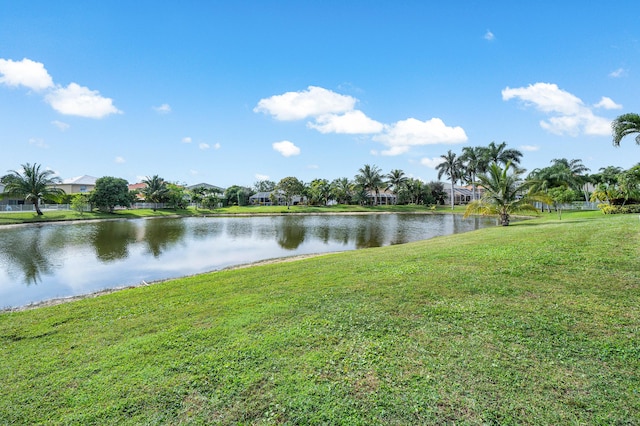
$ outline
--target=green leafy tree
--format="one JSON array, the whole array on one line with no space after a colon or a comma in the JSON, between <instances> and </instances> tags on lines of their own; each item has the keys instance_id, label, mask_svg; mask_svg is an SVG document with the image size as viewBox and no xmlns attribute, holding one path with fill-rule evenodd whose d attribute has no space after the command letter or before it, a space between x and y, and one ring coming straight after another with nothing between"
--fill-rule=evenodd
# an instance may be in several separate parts
<instances>
[{"instance_id":1,"label":"green leafy tree","mask_svg":"<svg viewBox=\"0 0 640 426\"><path fill-rule=\"evenodd\" d=\"M640 200L640 163L630 169L618 175L618 186L624 197L624 204L630 201L635 202Z\"/></svg>"},{"instance_id":2,"label":"green leafy tree","mask_svg":"<svg viewBox=\"0 0 640 426\"><path fill-rule=\"evenodd\" d=\"M89 206L89 194L79 193L73 195L71 199L71 208L76 211L82 216L84 211L88 210Z\"/></svg>"},{"instance_id":3,"label":"green leafy tree","mask_svg":"<svg viewBox=\"0 0 640 426\"><path fill-rule=\"evenodd\" d=\"M492 141L487 147L482 150L484 166L482 169L486 171L492 162L501 165L505 165L510 162L514 167L519 164L523 154L519 151L515 149L507 149L507 143L505 142L498 144Z\"/></svg>"},{"instance_id":4,"label":"green leafy tree","mask_svg":"<svg viewBox=\"0 0 640 426\"><path fill-rule=\"evenodd\" d=\"M125 179L108 176L97 178L94 190L89 195L89 202L96 207L103 211L113 213L116 206L126 207L130 207L135 200L135 194L128 189L128 183Z\"/></svg>"},{"instance_id":5,"label":"green leafy tree","mask_svg":"<svg viewBox=\"0 0 640 426\"><path fill-rule=\"evenodd\" d=\"M41 170L41 165L27 163L22 165L22 172L10 170L8 175L3 178L5 187L3 196L10 196L24 198L25 201L33 203L35 211L39 216L43 214L40 208L40 201L54 201L66 193L60 188L56 188L55 185L60 183L60 180L52 170Z\"/></svg>"},{"instance_id":6,"label":"green leafy tree","mask_svg":"<svg viewBox=\"0 0 640 426\"><path fill-rule=\"evenodd\" d=\"M396 204L398 200L398 194L404 187L408 179L403 171L399 169L392 169L390 173L386 175L387 181L387 185L385 189L391 191L396 197Z\"/></svg>"},{"instance_id":7,"label":"green leafy tree","mask_svg":"<svg viewBox=\"0 0 640 426\"><path fill-rule=\"evenodd\" d=\"M273 181L269 180L264 179L266 180L260 180L254 183L253 190L256 192L269 192L273 191L276 185L277 184Z\"/></svg>"},{"instance_id":8,"label":"green leafy tree","mask_svg":"<svg viewBox=\"0 0 640 426\"><path fill-rule=\"evenodd\" d=\"M562 209L563 205L569 203L575 199L576 194L572 189L565 187L560 186L552 188L548 191L548 196L550 197L559 216L560 221L562 218Z\"/></svg>"},{"instance_id":9,"label":"green leafy tree","mask_svg":"<svg viewBox=\"0 0 640 426\"><path fill-rule=\"evenodd\" d=\"M373 205L376 205L379 197L380 189L384 184L380 168L374 165L367 164L358 170L359 173L355 176L355 183L366 193L374 195L373 201Z\"/></svg>"},{"instance_id":10,"label":"green leafy tree","mask_svg":"<svg viewBox=\"0 0 640 426\"><path fill-rule=\"evenodd\" d=\"M301 196L305 190L304 185L301 181L294 177L285 177L279 181L276 187L276 191L281 191L286 201L287 209L290 209L292 202L294 196Z\"/></svg>"},{"instance_id":11,"label":"green leafy tree","mask_svg":"<svg viewBox=\"0 0 640 426\"><path fill-rule=\"evenodd\" d=\"M167 193L166 197L165 202L170 208L175 209L187 209L187 200L188 196L186 191L182 185L171 183L166 184L167 189Z\"/></svg>"},{"instance_id":12,"label":"green leafy tree","mask_svg":"<svg viewBox=\"0 0 640 426\"><path fill-rule=\"evenodd\" d=\"M207 193L207 191L205 187L200 186L192 189L188 192L188 195L193 203L195 203L195 207L197 211L198 210L198 206L202 202L204 198Z\"/></svg>"},{"instance_id":13,"label":"green leafy tree","mask_svg":"<svg viewBox=\"0 0 640 426\"><path fill-rule=\"evenodd\" d=\"M450 179L451 185L451 191L450 195L451 209L455 208L454 207L455 196L454 189L455 183L461 178L463 170L463 162L456 154L449 150L447 154L441 155L443 161L436 166L438 173L438 179L445 175Z\"/></svg>"},{"instance_id":14,"label":"green leafy tree","mask_svg":"<svg viewBox=\"0 0 640 426\"><path fill-rule=\"evenodd\" d=\"M232 205L245 206L249 204L249 198L252 194L252 189L236 185L233 185L225 190L224 194L224 198L227 204L228 205Z\"/></svg>"},{"instance_id":15,"label":"green leafy tree","mask_svg":"<svg viewBox=\"0 0 640 426\"><path fill-rule=\"evenodd\" d=\"M142 181L146 186L140 191L145 198L146 202L154 203L153 211L156 211L158 203L163 203L167 201L169 196L169 190L166 181L162 178L157 175L151 177L147 177Z\"/></svg>"},{"instance_id":16,"label":"green leafy tree","mask_svg":"<svg viewBox=\"0 0 640 426\"><path fill-rule=\"evenodd\" d=\"M331 183L331 191L335 199L341 204L347 204L351 203L353 196L353 184L348 178L344 177L335 179Z\"/></svg>"},{"instance_id":17,"label":"green leafy tree","mask_svg":"<svg viewBox=\"0 0 640 426\"><path fill-rule=\"evenodd\" d=\"M503 170L495 161L489 167L486 173L478 175L478 180L484 191L480 199L472 202L467 206L464 214L465 218L472 214L499 214L501 225L506 226L510 224L510 215L517 212L538 212L538 210L532 203L536 201L542 201L549 204L553 202L544 194L528 191L531 185L531 181L523 181L520 177L521 172L517 170L510 172L511 162L507 163Z\"/></svg>"},{"instance_id":18,"label":"green leafy tree","mask_svg":"<svg viewBox=\"0 0 640 426\"><path fill-rule=\"evenodd\" d=\"M444 205L446 198L446 192L444 188L444 184L441 182L429 182L428 186L430 194L436 204Z\"/></svg>"},{"instance_id":19,"label":"green leafy tree","mask_svg":"<svg viewBox=\"0 0 640 426\"><path fill-rule=\"evenodd\" d=\"M328 180L324 179L314 179L310 184L309 190L311 198L314 202L320 202L326 206L328 202L332 197L331 185Z\"/></svg>"},{"instance_id":20,"label":"green leafy tree","mask_svg":"<svg viewBox=\"0 0 640 426\"><path fill-rule=\"evenodd\" d=\"M469 174L472 187L472 199L477 200L476 187L477 174L483 171L484 165L484 156L483 158L484 148L480 147L464 147L462 150L462 154L460 157L467 172Z\"/></svg>"},{"instance_id":21,"label":"green leafy tree","mask_svg":"<svg viewBox=\"0 0 640 426\"><path fill-rule=\"evenodd\" d=\"M638 133L635 139L636 143L640 146L640 115L633 113L628 113L619 116L612 121L613 143L614 146L619 146L623 138L631 134Z\"/></svg>"}]
</instances>

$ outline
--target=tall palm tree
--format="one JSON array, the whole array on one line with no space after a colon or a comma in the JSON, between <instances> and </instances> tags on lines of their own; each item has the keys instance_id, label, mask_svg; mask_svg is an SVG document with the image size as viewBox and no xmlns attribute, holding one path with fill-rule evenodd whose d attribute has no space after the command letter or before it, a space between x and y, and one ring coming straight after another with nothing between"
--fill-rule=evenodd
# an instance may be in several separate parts
<instances>
[{"instance_id":1,"label":"tall palm tree","mask_svg":"<svg viewBox=\"0 0 640 426\"><path fill-rule=\"evenodd\" d=\"M507 163L503 170L495 161L489 167L486 173L478 175L478 179L484 190L480 200L470 202L465 211L464 218L474 213L485 214L497 214L500 218L500 224L504 226L509 225L511 213L525 211L538 212L537 208L531 203L535 201L541 201L551 205L552 201L544 194L528 191L532 182L521 180L519 170L510 171L511 162Z\"/></svg>"},{"instance_id":2,"label":"tall palm tree","mask_svg":"<svg viewBox=\"0 0 640 426\"><path fill-rule=\"evenodd\" d=\"M492 141L485 149L484 147L485 163L487 166L494 163L505 165L510 161L514 166L518 165L523 154L519 151L515 149L506 149L507 143L503 142L497 145Z\"/></svg>"},{"instance_id":3,"label":"tall palm tree","mask_svg":"<svg viewBox=\"0 0 640 426\"><path fill-rule=\"evenodd\" d=\"M626 136L635 133L639 133L635 138L637 144L640 145L640 115L633 113L628 113L619 116L612 121L613 143L614 146L619 146L622 139Z\"/></svg>"},{"instance_id":4,"label":"tall palm tree","mask_svg":"<svg viewBox=\"0 0 640 426\"><path fill-rule=\"evenodd\" d=\"M477 199L476 194L476 177L478 173L482 171L483 165L483 159L484 147L463 147L462 152L461 158L467 171L470 175L472 188L472 199L475 200Z\"/></svg>"},{"instance_id":5,"label":"tall palm tree","mask_svg":"<svg viewBox=\"0 0 640 426\"><path fill-rule=\"evenodd\" d=\"M23 197L27 201L33 203L35 209L38 215L43 215L38 203L42 200L54 200L61 195L65 194L64 190L54 187L61 182L52 170L40 170L41 165L27 163L22 165L22 172L10 170L9 175L5 176L5 187L4 192L5 196Z\"/></svg>"},{"instance_id":6,"label":"tall palm tree","mask_svg":"<svg viewBox=\"0 0 640 426\"><path fill-rule=\"evenodd\" d=\"M404 187L408 179L405 175L404 171L397 169L393 169L390 173L386 175L387 181L387 185L385 189L387 190L391 190L395 197L395 203L397 203L398 195L399 191Z\"/></svg>"},{"instance_id":7,"label":"tall palm tree","mask_svg":"<svg viewBox=\"0 0 640 426\"><path fill-rule=\"evenodd\" d=\"M444 175L447 175L451 182L451 192L450 197L452 210L454 207L454 185L461 177L463 170L463 164L460 157L455 154L450 149L447 154L441 155L443 161L435 167L438 171L438 180Z\"/></svg>"},{"instance_id":8,"label":"tall palm tree","mask_svg":"<svg viewBox=\"0 0 640 426\"><path fill-rule=\"evenodd\" d=\"M380 188L383 186L383 181L381 171L379 167L366 164L364 167L359 169L359 174L355 176L355 180L357 185L361 186L364 190L374 194L374 200L373 205L376 205L379 197Z\"/></svg>"},{"instance_id":9,"label":"tall palm tree","mask_svg":"<svg viewBox=\"0 0 640 426\"><path fill-rule=\"evenodd\" d=\"M165 201L168 197L169 193L169 189L165 180L157 175L143 179L142 183L146 184L146 187L141 190L141 192L144 196L146 201L154 203L154 212L157 208L157 204Z\"/></svg>"}]
</instances>

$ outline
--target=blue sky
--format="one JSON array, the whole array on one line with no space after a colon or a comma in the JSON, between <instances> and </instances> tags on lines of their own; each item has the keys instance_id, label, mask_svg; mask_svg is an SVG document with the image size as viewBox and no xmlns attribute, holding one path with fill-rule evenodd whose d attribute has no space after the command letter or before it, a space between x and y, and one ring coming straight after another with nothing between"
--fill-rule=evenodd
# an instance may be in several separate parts
<instances>
[{"instance_id":1,"label":"blue sky","mask_svg":"<svg viewBox=\"0 0 640 426\"><path fill-rule=\"evenodd\" d=\"M581 159L593 172L610 165L628 168L640 161L640 148L630 136L617 149L611 145L610 120L625 112L640 112L638 77L640 73L640 4L636 1L459 1L162 1L0 1L0 173L34 161L57 172L64 179L82 175L123 177L132 183L155 173L170 181L191 184L206 182L225 187L236 184L250 186L258 180L295 176L307 183L315 178L353 177L364 164L375 164L385 172L401 168L407 175L429 181L437 179L437 159L450 149L459 154L463 146L484 146L493 140L524 151L522 166L529 170L547 166L553 158Z\"/></svg>"}]
</instances>

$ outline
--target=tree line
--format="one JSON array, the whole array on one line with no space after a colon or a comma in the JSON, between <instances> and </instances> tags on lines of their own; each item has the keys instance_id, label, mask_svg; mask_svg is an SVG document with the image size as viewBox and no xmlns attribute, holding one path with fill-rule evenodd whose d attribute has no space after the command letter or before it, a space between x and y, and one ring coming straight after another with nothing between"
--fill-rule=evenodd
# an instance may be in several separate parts
<instances>
[{"instance_id":1,"label":"tree line","mask_svg":"<svg viewBox=\"0 0 640 426\"><path fill-rule=\"evenodd\" d=\"M189 202L193 202L196 208L213 208L230 205L247 205L251 195L260 192L272 193L271 201L275 203L280 194L289 206L296 195L308 204L327 205L332 201L341 204L378 204L381 193L393 195L394 204L443 204L446 197L442 182L425 182L407 176L401 169L394 169L385 174L377 165L365 164L353 178L315 179L307 184L292 176L283 178L277 183L270 180L262 180L255 183L252 188L236 185L227 188L223 194L207 187L199 187L188 190L181 185L169 182L157 175L143 179L145 186L138 191L129 191L127 180L108 176L97 179L95 189L88 194L67 195L55 185L62 183L51 170L41 170L41 165L25 163L20 171L11 170L0 181L5 187L2 196L16 196L34 204L37 215L43 215L39 205L44 200L59 202L64 198L80 211L84 211L86 205L110 212L117 206L127 207L141 199L154 205L154 210L161 204L174 208L186 208ZM627 170L613 166L604 167L594 174L578 159L553 159L550 166L532 170L526 177L522 177L526 170L519 167L523 152L508 148L506 141L499 144L492 142L485 146L463 147L459 155L451 150L440 156L441 162L436 166L439 180L445 175L450 183L450 202L453 209L455 198L455 186L458 182L471 187L471 202L467 212L502 214L508 225L508 212L504 210L506 204L510 206L507 210L528 209L532 207L525 201L540 200L550 209L577 200L601 202L603 211L608 213L636 211L623 206L640 202L640 163ZM613 144L618 147L625 136L636 133L636 143L640 144L640 115L631 113L619 116L612 122Z\"/></svg>"}]
</instances>

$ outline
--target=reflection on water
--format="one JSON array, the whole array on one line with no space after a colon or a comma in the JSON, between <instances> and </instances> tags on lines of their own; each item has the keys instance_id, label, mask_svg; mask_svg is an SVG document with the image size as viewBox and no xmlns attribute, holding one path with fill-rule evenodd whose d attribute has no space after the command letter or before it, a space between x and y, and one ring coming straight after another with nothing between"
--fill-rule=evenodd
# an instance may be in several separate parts
<instances>
[{"instance_id":1,"label":"reflection on water","mask_svg":"<svg viewBox=\"0 0 640 426\"><path fill-rule=\"evenodd\" d=\"M116 261L120 259L126 259L128 256L128 246L132 243L136 241L136 226L130 221L125 220L123 221L111 221L98 223L88 231L88 237L95 251L98 260L105 262Z\"/></svg>"},{"instance_id":2,"label":"reflection on water","mask_svg":"<svg viewBox=\"0 0 640 426\"><path fill-rule=\"evenodd\" d=\"M68 224L54 224L29 227L0 229L0 308L18 306L51 298L88 293L106 288L130 285L209 271L270 258L302 254L339 251L398 244L495 225L495 219L477 217L466 219L451 215L408 215L384 214L380 215L345 215L237 217L131 220Z\"/></svg>"}]
</instances>

